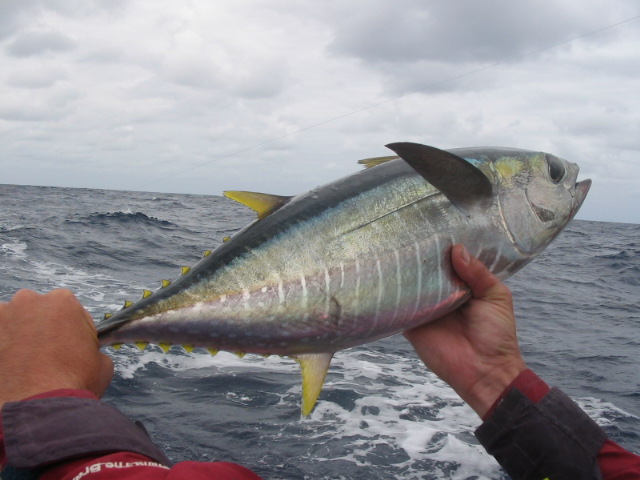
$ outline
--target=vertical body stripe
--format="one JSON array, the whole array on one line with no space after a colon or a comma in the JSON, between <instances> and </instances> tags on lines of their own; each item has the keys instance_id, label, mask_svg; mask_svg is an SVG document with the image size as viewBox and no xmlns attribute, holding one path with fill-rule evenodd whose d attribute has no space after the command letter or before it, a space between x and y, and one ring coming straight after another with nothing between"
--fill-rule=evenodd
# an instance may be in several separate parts
<instances>
[{"instance_id":1,"label":"vertical body stripe","mask_svg":"<svg viewBox=\"0 0 640 480\"><path fill-rule=\"evenodd\" d=\"M421 256L420 245L417 241L414 244L416 252L417 271L416 286L416 297L414 311L411 318L415 317L419 309L421 300L422 292L422 261Z\"/></svg>"},{"instance_id":2,"label":"vertical body stripe","mask_svg":"<svg viewBox=\"0 0 640 480\"><path fill-rule=\"evenodd\" d=\"M376 308L375 324L379 320L381 306L384 290L384 280L382 272L381 264L380 260L376 255L376 266L378 274L378 294Z\"/></svg>"},{"instance_id":3,"label":"vertical body stripe","mask_svg":"<svg viewBox=\"0 0 640 480\"><path fill-rule=\"evenodd\" d=\"M306 283L306 278L304 274L300 274L300 280L302 292L301 300L302 306L305 312L307 311L308 307L308 293Z\"/></svg>"},{"instance_id":4,"label":"vertical body stripe","mask_svg":"<svg viewBox=\"0 0 640 480\"><path fill-rule=\"evenodd\" d=\"M356 278L355 293L355 297L354 312L356 319L359 315L360 305L360 265L357 257L355 260L355 274Z\"/></svg>"},{"instance_id":5,"label":"vertical body stripe","mask_svg":"<svg viewBox=\"0 0 640 480\"><path fill-rule=\"evenodd\" d=\"M331 291L330 286L331 280L329 272L327 268L327 267L324 268L325 284L325 294L324 292L326 302L325 307L325 315L328 316L330 312L331 304Z\"/></svg>"},{"instance_id":6,"label":"vertical body stripe","mask_svg":"<svg viewBox=\"0 0 640 480\"><path fill-rule=\"evenodd\" d=\"M438 272L437 277L438 289L437 304L441 302L443 298L443 283L444 281L442 269L442 265L439 254L436 258L437 268ZM434 239L435 241L436 250L435 250L438 254L441 252L441 248L439 238L436 234Z\"/></svg>"},{"instance_id":7,"label":"vertical body stripe","mask_svg":"<svg viewBox=\"0 0 640 480\"><path fill-rule=\"evenodd\" d=\"M397 286L396 297L396 304L393 316L393 324L398 320L398 314L400 306L402 291L402 275L400 259L400 255L397 249L394 248L393 250L396 263L396 282Z\"/></svg>"}]
</instances>

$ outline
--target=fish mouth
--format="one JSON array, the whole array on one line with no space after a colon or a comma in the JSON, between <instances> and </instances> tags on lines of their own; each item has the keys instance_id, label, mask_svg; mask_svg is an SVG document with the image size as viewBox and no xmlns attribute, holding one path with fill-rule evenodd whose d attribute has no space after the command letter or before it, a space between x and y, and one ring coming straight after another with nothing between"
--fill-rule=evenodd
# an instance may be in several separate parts
<instances>
[{"instance_id":1,"label":"fish mouth","mask_svg":"<svg viewBox=\"0 0 640 480\"><path fill-rule=\"evenodd\" d=\"M572 217L576 214L579 209L584 201L589 191L592 184L591 179L587 179L582 181L575 184L575 194L574 196L575 200L571 216Z\"/></svg>"}]
</instances>

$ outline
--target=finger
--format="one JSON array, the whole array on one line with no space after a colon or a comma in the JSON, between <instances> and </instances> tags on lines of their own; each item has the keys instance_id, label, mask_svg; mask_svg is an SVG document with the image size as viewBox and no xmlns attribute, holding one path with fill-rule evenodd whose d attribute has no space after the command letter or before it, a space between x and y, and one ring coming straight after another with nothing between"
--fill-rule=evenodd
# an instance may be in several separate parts
<instances>
[{"instance_id":1,"label":"finger","mask_svg":"<svg viewBox=\"0 0 640 480\"><path fill-rule=\"evenodd\" d=\"M112 359L107 355L100 353L101 368L100 373L98 380L97 392L95 392L100 398L104 392L105 392L111 382L114 372L114 365Z\"/></svg>"},{"instance_id":2,"label":"finger","mask_svg":"<svg viewBox=\"0 0 640 480\"><path fill-rule=\"evenodd\" d=\"M472 295L476 298L482 298L493 293L498 293L497 290L507 289L498 278L493 275L481 261L470 255L464 245L459 244L452 247L452 263L455 271L458 276L472 291Z\"/></svg>"},{"instance_id":3,"label":"finger","mask_svg":"<svg viewBox=\"0 0 640 480\"><path fill-rule=\"evenodd\" d=\"M9 303L21 305L23 303L29 303L34 300L41 296L37 292L27 289L19 289L13 296Z\"/></svg>"},{"instance_id":4,"label":"finger","mask_svg":"<svg viewBox=\"0 0 640 480\"><path fill-rule=\"evenodd\" d=\"M79 310L82 318L85 320L85 323L93 335L97 335L95 324L90 314L83 306L74 294L73 292L67 289L54 289L46 295L59 299L70 311Z\"/></svg>"}]
</instances>

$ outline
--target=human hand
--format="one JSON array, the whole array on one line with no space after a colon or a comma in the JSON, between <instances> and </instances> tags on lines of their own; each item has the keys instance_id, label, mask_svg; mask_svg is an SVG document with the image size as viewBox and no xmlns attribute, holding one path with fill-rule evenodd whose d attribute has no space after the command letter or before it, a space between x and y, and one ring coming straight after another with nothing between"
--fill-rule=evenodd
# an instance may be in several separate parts
<instances>
[{"instance_id":1,"label":"human hand","mask_svg":"<svg viewBox=\"0 0 640 480\"><path fill-rule=\"evenodd\" d=\"M69 290L55 290L43 295L27 290L19 290L9 303L0 303L0 405L8 401L17 401L39 393L64 388L89 390L98 396L102 395L110 383L113 373L113 365L111 359L99 351L96 331L92 318Z\"/></svg>"},{"instance_id":2,"label":"human hand","mask_svg":"<svg viewBox=\"0 0 640 480\"><path fill-rule=\"evenodd\" d=\"M426 366L447 383L482 417L509 384L523 371L527 368L519 350L511 292L499 279L489 272L482 262L472 257L462 245L455 245L451 252L452 262L456 275L471 288L472 298L454 311L435 321L405 332L405 336L411 343Z\"/></svg>"}]
</instances>

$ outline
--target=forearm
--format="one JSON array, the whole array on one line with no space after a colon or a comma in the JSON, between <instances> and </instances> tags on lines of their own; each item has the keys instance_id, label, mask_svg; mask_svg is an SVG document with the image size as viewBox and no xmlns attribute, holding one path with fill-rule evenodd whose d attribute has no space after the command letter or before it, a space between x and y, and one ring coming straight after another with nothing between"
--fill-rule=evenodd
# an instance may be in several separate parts
<instances>
[{"instance_id":1,"label":"forearm","mask_svg":"<svg viewBox=\"0 0 640 480\"><path fill-rule=\"evenodd\" d=\"M173 480L195 478L214 478L222 480L261 480L256 474L239 465L225 462L182 462L169 467L170 462L161 450L155 446L141 425L135 423L114 408L103 403L91 392L80 390L57 390L39 395L23 401L7 403L3 406L0 427L0 461L3 468L21 473L20 478L38 478L42 480L69 480L74 479L95 480L119 478L134 480ZM2 479L10 478L9 471L5 469L2 473Z\"/></svg>"},{"instance_id":2,"label":"forearm","mask_svg":"<svg viewBox=\"0 0 640 480\"><path fill-rule=\"evenodd\" d=\"M547 477L557 480L579 478L583 479L600 478L607 480L634 478L640 477L640 457L626 451L606 438L605 432L594 422L572 401L558 389L552 389L528 369L516 378L485 416L483 425L476 431L476 435L488 452L493 455L514 480L525 479L539 480Z\"/></svg>"},{"instance_id":3,"label":"forearm","mask_svg":"<svg viewBox=\"0 0 640 480\"><path fill-rule=\"evenodd\" d=\"M114 408L100 401L92 393L81 390L58 390L35 396L23 401L5 403L2 409L2 415L0 457L3 467L9 465L14 468L32 470L82 457L98 457L117 452L129 452L140 456L159 465L168 465L169 461L160 449L154 445L143 428L132 421Z\"/></svg>"}]
</instances>

